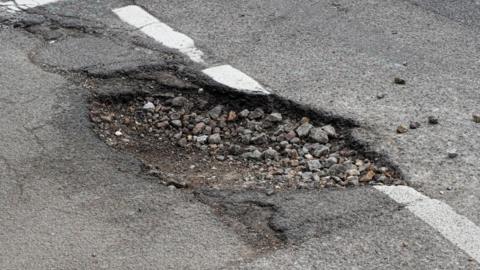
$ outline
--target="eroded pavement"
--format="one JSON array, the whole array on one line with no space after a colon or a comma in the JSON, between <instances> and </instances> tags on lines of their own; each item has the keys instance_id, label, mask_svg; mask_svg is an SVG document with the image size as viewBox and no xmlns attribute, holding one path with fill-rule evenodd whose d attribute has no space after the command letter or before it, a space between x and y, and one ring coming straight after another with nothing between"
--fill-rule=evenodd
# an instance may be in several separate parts
<instances>
[{"instance_id":1,"label":"eroded pavement","mask_svg":"<svg viewBox=\"0 0 480 270\"><path fill-rule=\"evenodd\" d=\"M289 191L268 196L264 193L252 191L204 190L187 191L168 188L143 173L140 161L128 154L114 150L101 141L92 130L88 115L88 105L96 85L91 82L104 78L112 79L106 90L109 94L134 93L170 88L209 87L211 82L199 74L197 65L124 27L109 10L122 4L106 1L101 4L85 1L60 3L30 12L44 15L12 14L5 15L0 30L0 124L0 191L0 265L6 269L240 269L478 269L477 263L406 209L372 188L366 187L341 190ZM138 71L145 75L141 84L128 77Z\"/></svg>"}]
</instances>

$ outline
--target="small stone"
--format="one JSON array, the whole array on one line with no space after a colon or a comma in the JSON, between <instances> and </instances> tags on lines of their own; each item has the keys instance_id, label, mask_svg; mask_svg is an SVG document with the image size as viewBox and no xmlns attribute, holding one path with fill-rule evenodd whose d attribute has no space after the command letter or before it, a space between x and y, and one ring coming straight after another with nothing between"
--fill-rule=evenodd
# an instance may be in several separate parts
<instances>
[{"instance_id":1,"label":"small stone","mask_svg":"<svg viewBox=\"0 0 480 270\"><path fill-rule=\"evenodd\" d=\"M336 157L329 157L329 158L325 160L326 167L331 167L332 165L337 164L338 161Z\"/></svg>"},{"instance_id":2,"label":"small stone","mask_svg":"<svg viewBox=\"0 0 480 270\"><path fill-rule=\"evenodd\" d=\"M387 95L385 93L380 93L376 95L376 98L378 99L382 99Z\"/></svg>"},{"instance_id":3,"label":"small stone","mask_svg":"<svg viewBox=\"0 0 480 270\"><path fill-rule=\"evenodd\" d=\"M428 119L428 123L434 125L438 124L439 122L438 118L434 116L429 116Z\"/></svg>"},{"instance_id":4,"label":"small stone","mask_svg":"<svg viewBox=\"0 0 480 270\"><path fill-rule=\"evenodd\" d=\"M182 138L176 143L181 147L186 147L188 144L188 142L186 138Z\"/></svg>"},{"instance_id":5,"label":"small stone","mask_svg":"<svg viewBox=\"0 0 480 270\"><path fill-rule=\"evenodd\" d=\"M262 158L262 153L258 150L253 150L255 151L243 153L242 156L242 157L246 159L257 160L261 160Z\"/></svg>"},{"instance_id":6,"label":"small stone","mask_svg":"<svg viewBox=\"0 0 480 270\"><path fill-rule=\"evenodd\" d=\"M301 125L296 129L296 133L297 133L299 137L304 137L308 136L308 135L310 131L313 127L314 126L307 122Z\"/></svg>"},{"instance_id":7,"label":"small stone","mask_svg":"<svg viewBox=\"0 0 480 270\"><path fill-rule=\"evenodd\" d=\"M315 141L323 144L328 143L328 136L327 132L325 132L323 128L313 128L310 130L309 137L310 138Z\"/></svg>"},{"instance_id":8,"label":"small stone","mask_svg":"<svg viewBox=\"0 0 480 270\"><path fill-rule=\"evenodd\" d=\"M217 105L208 112L209 117L215 120L219 118L222 114L224 110L224 106L222 105Z\"/></svg>"},{"instance_id":9,"label":"small stone","mask_svg":"<svg viewBox=\"0 0 480 270\"><path fill-rule=\"evenodd\" d=\"M171 120L171 124L176 127L182 127L182 124L181 120L173 120L172 122Z\"/></svg>"},{"instance_id":10,"label":"small stone","mask_svg":"<svg viewBox=\"0 0 480 270\"><path fill-rule=\"evenodd\" d=\"M121 136L124 134L119 130L114 133L116 137L117 136Z\"/></svg>"},{"instance_id":11,"label":"small stone","mask_svg":"<svg viewBox=\"0 0 480 270\"><path fill-rule=\"evenodd\" d=\"M408 132L408 127L404 124L402 124L398 126L396 131L400 134Z\"/></svg>"},{"instance_id":12,"label":"small stone","mask_svg":"<svg viewBox=\"0 0 480 270\"><path fill-rule=\"evenodd\" d=\"M235 111L231 111L228 113L227 120L228 122L232 122L237 120L238 117Z\"/></svg>"},{"instance_id":13,"label":"small stone","mask_svg":"<svg viewBox=\"0 0 480 270\"><path fill-rule=\"evenodd\" d=\"M267 116L266 120L271 122L274 123L281 122L283 119L282 114L278 113L271 113L271 114Z\"/></svg>"},{"instance_id":14,"label":"small stone","mask_svg":"<svg viewBox=\"0 0 480 270\"><path fill-rule=\"evenodd\" d=\"M146 103L143 107L144 110L153 111L155 110L155 105L151 102L150 101Z\"/></svg>"},{"instance_id":15,"label":"small stone","mask_svg":"<svg viewBox=\"0 0 480 270\"><path fill-rule=\"evenodd\" d=\"M206 126L207 125L203 122L200 122L196 124L192 130L192 132L194 135L198 135L198 134L202 133Z\"/></svg>"},{"instance_id":16,"label":"small stone","mask_svg":"<svg viewBox=\"0 0 480 270\"><path fill-rule=\"evenodd\" d=\"M246 109L242 110L239 114L239 117L243 118L247 118L250 112L248 109Z\"/></svg>"},{"instance_id":17,"label":"small stone","mask_svg":"<svg viewBox=\"0 0 480 270\"><path fill-rule=\"evenodd\" d=\"M290 131L285 135L285 139L289 141L295 138L297 135L295 132L296 131Z\"/></svg>"},{"instance_id":18,"label":"small stone","mask_svg":"<svg viewBox=\"0 0 480 270\"><path fill-rule=\"evenodd\" d=\"M359 180L358 176L350 176L346 179L348 183L349 184L354 186L358 186L359 184Z\"/></svg>"},{"instance_id":19,"label":"small stone","mask_svg":"<svg viewBox=\"0 0 480 270\"><path fill-rule=\"evenodd\" d=\"M323 145L313 151L313 155L316 157L320 157L328 154L330 149L329 148L329 147Z\"/></svg>"},{"instance_id":20,"label":"small stone","mask_svg":"<svg viewBox=\"0 0 480 270\"><path fill-rule=\"evenodd\" d=\"M217 134L214 134L208 137L208 143L211 144L220 144L222 142L220 134L216 133Z\"/></svg>"},{"instance_id":21,"label":"small stone","mask_svg":"<svg viewBox=\"0 0 480 270\"><path fill-rule=\"evenodd\" d=\"M264 111L260 108L256 108L255 110L249 113L248 118L251 119L259 119L263 117L264 115Z\"/></svg>"},{"instance_id":22,"label":"small stone","mask_svg":"<svg viewBox=\"0 0 480 270\"><path fill-rule=\"evenodd\" d=\"M409 123L409 128L412 129L416 129L420 127L422 125L418 122L413 121Z\"/></svg>"},{"instance_id":23,"label":"small stone","mask_svg":"<svg viewBox=\"0 0 480 270\"><path fill-rule=\"evenodd\" d=\"M194 141L196 141L198 143L203 144L207 142L209 136L205 135L200 135L202 136L194 136Z\"/></svg>"},{"instance_id":24,"label":"small stone","mask_svg":"<svg viewBox=\"0 0 480 270\"><path fill-rule=\"evenodd\" d=\"M258 135L251 138L251 142L258 145L265 144L268 142L268 138L265 133L262 133L258 134Z\"/></svg>"},{"instance_id":25,"label":"small stone","mask_svg":"<svg viewBox=\"0 0 480 270\"><path fill-rule=\"evenodd\" d=\"M361 177L359 181L362 182L370 182L373 178L375 175L375 173L371 170L369 170L366 174Z\"/></svg>"},{"instance_id":26,"label":"small stone","mask_svg":"<svg viewBox=\"0 0 480 270\"><path fill-rule=\"evenodd\" d=\"M319 160L315 159L313 160L311 160L307 161L307 166L310 171L317 171L321 169L322 167L322 166Z\"/></svg>"},{"instance_id":27,"label":"small stone","mask_svg":"<svg viewBox=\"0 0 480 270\"><path fill-rule=\"evenodd\" d=\"M447 154L448 158L451 158L452 159L457 157L458 155L457 151L455 150L457 149L449 149L448 151L447 149Z\"/></svg>"},{"instance_id":28,"label":"small stone","mask_svg":"<svg viewBox=\"0 0 480 270\"><path fill-rule=\"evenodd\" d=\"M198 94L203 94L204 93L204 89L203 88L199 88L198 90Z\"/></svg>"},{"instance_id":29,"label":"small stone","mask_svg":"<svg viewBox=\"0 0 480 270\"><path fill-rule=\"evenodd\" d=\"M349 169L351 170L347 170L346 173L348 176L359 176L360 174L358 170L356 169Z\"/></svg>"},{"instance_id":30,"label":"small stone","mask_svg":"<svg viewBox=\"0 0 480 270\"><path fill-rule=\"evenodd\" d=\"M397 77L394 78L394 83L400 85L405 85L406 83L406 81L404 79Z\"/></svg>"},{"instance_id":31,"label":"small stone","mask_svg":"<svg viewBox=\"0 0 480 270\"><path fill-rule=\"evenodd\" d=\"M337 134L335 128L331 125L326 125L320 128L327 134L329 138L336 138L337 136Z\"/></svg>"},{"instance_id":32,"label":"small stone","mask_svg":"<svg viewBox=\"0 0 480 270\"><path fill-rule=\"evenodd\" d=\"M476 123L480 123L480 113L475 113L471 116L473 117L473 121Z\"/></svg>"},{"instance_id":33,"label":"small stone","mask_svg":"<svg viewBox=\"0 0 480 270\"><path fill-rule=\"evenodd\" d=\"M185 106L188 102L188 100L184 97L181 96L173 98L171 102L172 106L176 107L180 107Z\"/></svg>"},{"instance_id":34,"label":"small stone","mask_svg":"<svg viewBox=\"0 0 480 270\"><path fill-rule=\"evenodd\" d=\"M304 157L308 160L312 160L314 158L311 154L307 153L309 154L305 154Z\"/></svg>"},{"instance_id":35,"label":"small stone","mask_svg":"<svg viewBox=\"0 0 480 270\"><path fill-rule=\"evenodd\" d=\"M329 174L333 175L337 175L344 174L346 171L346 167L342 164L335 164L331 166L328 171L329 171Z\"/></svg>"},{"instance_id":36,"label":"small stone","mask_svg":"<svg viewBox=\"0 0 480 270\"><path fill-rule=\"evenodd\" d=\"M313 174L312 172L303 172L301 175L302 180L305 181L311 181Z\"/></svg>"},{"instance_id":37,"label":"small stone","mask_svg":"<svg viewBox=\"0 0 480 270\"><path fill-rule=\"evenodd\" d=\"M223 155L218 155L217 154L216 159L220 161L224 161L225 160L225 156Z\"/></svg>"},{"instance_id":38,"label":"small stone","mask_svg":"<svg viewBox=\"0 0 480 270\"><path fill-rule=\"evenodd\" d=\"M279 160L279 156L280 156L278 152L275 150L271 148L268 149L263 152L263 155L265 159L275 160Z\"/></svg>"}]
</instances>

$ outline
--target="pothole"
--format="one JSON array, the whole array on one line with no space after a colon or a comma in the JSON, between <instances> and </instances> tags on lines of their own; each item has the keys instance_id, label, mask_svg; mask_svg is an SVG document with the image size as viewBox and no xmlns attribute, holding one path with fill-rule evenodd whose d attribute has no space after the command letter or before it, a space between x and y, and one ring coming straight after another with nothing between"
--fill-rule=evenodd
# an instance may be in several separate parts
<instances>
[{"instance_id":1,"label":"pothole","mask_svg":"<svg viewBox=\"0 0 480 270\"><path fill-rule=\"evenodd\" d=\"M378 184L397 185L404 184L396 171L367 157L360 151L349 146L347 138L349 133L348 127L324 123L301 110L281 104L259 102L255 97L247 97L241 101L202 90L198 91L176 90L172 89L154 94L98 99L91 103L90 118L95 124L94 130L108 145L133 154L144 162L147 173L158 177L163 184L174 187L195 189L201 187L220 189L248 189L261 190L269 194L289 189L309 189L342 188Z\"/></svg>"}]
</instances>

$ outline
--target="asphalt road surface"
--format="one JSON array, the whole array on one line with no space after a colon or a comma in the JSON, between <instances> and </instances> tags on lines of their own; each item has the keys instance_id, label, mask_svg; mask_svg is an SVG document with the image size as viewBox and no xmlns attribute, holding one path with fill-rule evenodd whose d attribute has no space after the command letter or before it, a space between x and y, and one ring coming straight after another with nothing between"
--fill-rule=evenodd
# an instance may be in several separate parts
<instances>
[{"instance_id":1,"label":"asphalt road surface","mask_svg":"<svg viewBox=\"0 0 480 270\"><path fill-rule=\"evenodd\" d=\"M7 269L480 269L480 175L480 124L472 122L472 113L480 113L480 42L480 3L476 1L258 1L184 0L90 1L18 1L14 3L2 0L0 6L0 242L0 267ZM278 209L270 218L283 221L286 237L295 244L261 253L218 217L211 208L197 200L192 193L166 188L141 173L141 164L132 157L112 150L91 131L88 117L88 75L120 78L107 87L112 92L127 91L133 87L122 75L146 66L175 71L180 79L186 71L199 77L203 68L228 64L251 76L272 93L335 116L353 120L359 126L354 133L355 137L389 158L416 190L431 199L406 201L407 194L392 196L373 188L278 194L268 199ZM205 62L194 62L171 46L166 47L117 16L112 10L136 4L157 19L193 40ZM397 126L410 121L419 121L422 127L402 135L396 133ZM255 195L238 194L227 199L237 203ZM428 125L427 116L438 116L439 125ZM406 79L406 85L393 84L394 77ZM459 157L449 159L446 154L454 148Z\"/></svg>"}]
</instances>

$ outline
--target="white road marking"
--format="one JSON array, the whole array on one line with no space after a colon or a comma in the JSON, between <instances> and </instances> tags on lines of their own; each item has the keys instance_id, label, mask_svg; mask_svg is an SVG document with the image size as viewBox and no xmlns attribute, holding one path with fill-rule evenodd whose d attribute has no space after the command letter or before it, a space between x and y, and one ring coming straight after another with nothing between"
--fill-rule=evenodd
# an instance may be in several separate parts
<instances>
[{"instance_id":1,"label":"white road marking","mask_svg":"<svg viewBox=\"0 0 480 270\"><path fill-rule=\"evenodd\" d=\"M0 2L0 8L2 8L6 10L7 12L14 13L22 10L18 8L13 1L9 1L7 2Z\"/></svg>"},{"instance_id":2,"label":"white road marking","mask_svg":"<svg viewBox=\"0 0 480 270\"><path fill-rule=\"evenodd\" d=\"M190 57L193 62L203 63L202 56L203 56L203 52L196 48L193 39L182 33L177 32L167 25L161 22L156 18L140 7L135 5L131 5L112 10L121 20L139 29L140 31L154 39L165 46L171 48L176 49Z\"/></svg>"},{"instance_id":3,"label":"white road marking","mask_svg":"<svg viewBox=\"0 0 480 270\"><path fill-rule=\"evenodd\" d=\"M0 3L0 6L6 7L8 11L13 12L17 12L22 10L36 7L52 3L59 1L60 0L18 0L14 1L10 1L2 3Z\"/></svg>"},{"instance_id":4,"label":"white road marking","mask_svg":"<svg viewBox=\"0 0 480 270\"><path fill-rule=\"evenodd\" d=\"M205 69L203 72L214 80L220 83L235 89L245 92L261 94L270 94L270 92L265 89L259 83L249 76L237 69L236 69L229 65L224 65Z\"/></svg>"},{"instance_id":5,"label":"white road marking","mask_svg":"<svg viewBox=\"0 0 480 270\"><path fill-rule=\"evenodd\" d=\"M480 263L480 228L470 220L463 216L458 214L448 205L438 200L430 198L409 187L403 186L375 186L376 189L386 194L398 203L406 205L407 209L439 232L447 239L461 249L478 262Z\"/></svg>"}]
</instances>

